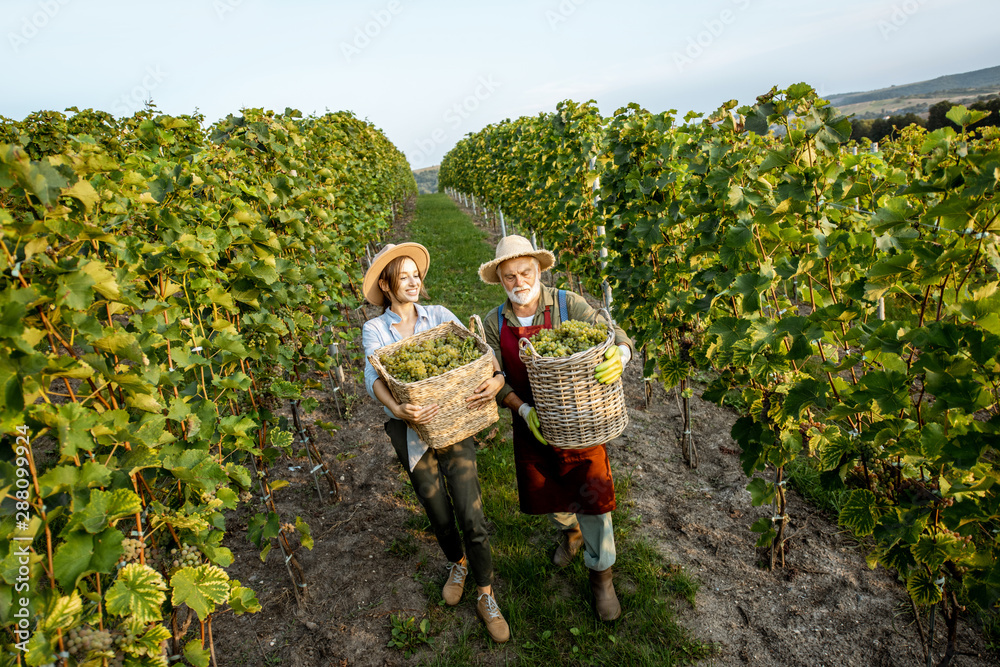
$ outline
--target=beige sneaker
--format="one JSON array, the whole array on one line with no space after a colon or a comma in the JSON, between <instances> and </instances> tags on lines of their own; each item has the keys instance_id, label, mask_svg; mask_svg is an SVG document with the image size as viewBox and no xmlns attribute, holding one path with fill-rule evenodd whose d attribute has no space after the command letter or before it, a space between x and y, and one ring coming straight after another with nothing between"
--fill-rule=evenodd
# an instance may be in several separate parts
<instances>
[{"instance_id":1,"label":"beige sneaker","mask_svg":"<svg viewBox=\"0 0 1000 667\"><path fill-rule=\"evenodd\" d=\"M449 564L449 577L442 590L442 595L446 604L450 606L454 606L458 604L462 597L464 592L464 586L468 571L466 564L467 560L464 556L461 561Z\"/></svg>"},{"instance_id":2,"label":"beige sneaker","mask_svg":"<svg viewBox=\"0 0 1000 667\"><path fill-rule=\"evenodd\" d=\"M508 624L501 613L494 597L490 594L483 593L479 595L476 607L477 614L484 622L487 632L494 641L498 643L503 643L509 640L510 636L510 632Z\"/></svg>"}]
</instances>

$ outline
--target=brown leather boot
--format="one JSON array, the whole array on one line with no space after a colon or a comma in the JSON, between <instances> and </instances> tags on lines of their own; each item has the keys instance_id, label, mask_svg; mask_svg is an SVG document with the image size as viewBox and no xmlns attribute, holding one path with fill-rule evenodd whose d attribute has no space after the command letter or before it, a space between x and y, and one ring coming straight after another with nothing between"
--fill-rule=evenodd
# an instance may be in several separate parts
<instances>
[{"instance_id":1,"label":"brown leather boot","mask_svg":"<svg viewBox=\"0 0 1000 667\"><path fill-rule=\"evenodd\" d=\"M553 556L552 563L559 567L564 567L570 563L579 551L584 541L578 524L572 529L562 531L562 539Z\"/></svg>"},{"instance_id":2,"label":"brown leather boot","mask_svg":"<svg viewBox=\"0 0 1000 667\"><path fill-rule=\"evenodd\" d=\"M591 589L594 599L594 609L599 619L603 621L612 621L620 617L621 609L613 584L612 567L602 571L589 570L589 577Z\"/></svg>"}]
</instances>

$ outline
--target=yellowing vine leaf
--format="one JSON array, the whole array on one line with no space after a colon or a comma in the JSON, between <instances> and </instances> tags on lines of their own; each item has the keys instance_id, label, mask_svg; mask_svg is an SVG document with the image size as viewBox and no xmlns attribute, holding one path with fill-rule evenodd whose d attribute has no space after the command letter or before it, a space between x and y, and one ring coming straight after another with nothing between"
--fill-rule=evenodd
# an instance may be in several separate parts
<instances>
[{"instance_id":1,"label":"yellowing vine leaf","mask_svg":"<svg viewBox=\"0 0 1000 667\"><path fill-rule=\"evenodd\" d=\"M107 608L110 613L120 616L130 616L137 622L142 624L162 620L161 606L166 598L166 585L161 574L144 564L131 563L122 568L115 583L108 591L105 599Z\"/></svg>"}]
</instances>

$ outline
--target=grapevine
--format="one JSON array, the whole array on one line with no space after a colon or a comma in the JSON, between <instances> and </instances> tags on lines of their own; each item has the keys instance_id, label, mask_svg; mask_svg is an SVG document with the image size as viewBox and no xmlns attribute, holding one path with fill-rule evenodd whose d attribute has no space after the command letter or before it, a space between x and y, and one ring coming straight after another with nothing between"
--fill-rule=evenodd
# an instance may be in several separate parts
<instances>
[{"instance_id":1,"label":"grapevine","mask_svg":"<svg viewBox=\"0 0 1000 667\"><path fill-rule=\"evenodd\" d=\"M947 115L959 130L909 128L875 152L869 144L850 144L850 121L803 83L762 94L753 105L726 104L707 117L649 113L634 103L601 120L574 102L562 102L553 113L496 124L463 139L443 160L438 181L449 191L472 194L530 227L544 246L586 253L559 257L592 287L605 278L615 289L614 316L646 351L645 374L690 395L694 369L712 377L701 397L738 406L740 414L733 428L753 504L772 508L752 526L772 568L785 564L788 466L805 454L819 470L825 488L848 494L838 520L844 527L875 540L870 561L898 571L918 611L945 619L950 639L942 665L955 653L955 623L967 604L995 612L1000 589L996 574L1000 520L997 497L1000 394L1000 200L999 143L995 133L970 131L984 114L958 106ZM607 270L577 265L577 257L593 258L593 242L609 251ZM586 186L599 180L599 202L590 205ZM607 228L606 240L594 239L597 227Z\"/></svg>"},{"instance_id":2,"label":"grapevine","mask_svg":"<svg viewBox=\"0 0 1000 667\"><path fill-rule=\"evenodd\" d=\"M328 346L353 326L345 315L358 304L361 268L357 258L379 239L416 188L405 158L377 129L344 111L311 118L291 109L278 113L251 108L206 127L202 116L173 117L150 108L125 119L87 110L72 113L40 112L21 122L0 120L0 313L0 375L3 451L31 461L29 489L14 499L33 518L27 525L4 521L0 559L12 558L12 544L29 548L31 641L15 647L12 619L4 609L4 657L28 652L30 665L57 662L61 653L107 651L112 636L118 663L126 654L134 665L163 664L163 655L183 655L192 664L208 664L212 615L222 607L239 614L260 610L255 594L225 573L234 556L223 544L226 512L258 497L266 510L247 532L264 557L278 543L297 598L306 592L302 571L279 520L267 471L279 454L291 454L293 438L266 407L312 386L301 378L332 365ZM0 597L12 601L17 572L0 577ZM308 523L296 518L297 545L312 548ZM0 487L15 491L5 462ZM308 397L297 408L311 410L317 401Z\"/></svg>"}]
</instances>

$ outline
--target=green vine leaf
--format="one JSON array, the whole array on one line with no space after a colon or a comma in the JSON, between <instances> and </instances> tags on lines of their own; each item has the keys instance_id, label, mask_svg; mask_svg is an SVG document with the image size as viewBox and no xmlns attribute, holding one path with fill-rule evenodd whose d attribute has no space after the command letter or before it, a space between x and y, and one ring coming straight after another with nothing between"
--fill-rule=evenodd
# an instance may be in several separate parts
<instances>
[{"instance_id":1,"label":"green vine leaf","mask_svg":"<svg viewBox=\"0 0 1000 667\"><path fill-rule=\"evenodd\" d=\"M162 575L146 565L135 563L129 563L122 568L117 579L106 595L106 605L109 612L119 616L129 616L139 623L159 622L162 617L161 606L166 599L166 585Z\"/></svg>"},{"instance_id":2,"label":"green vine leaf","mask_svg":"<svg viewBox=\"0 0 1000 667\"><path fill-rule=\"evenodd\" d=\"M74 511L66 527L67 531L82 529L92 534L100 533L123 517L136 514L142 510L142 504L139 498L133 491L126 489L118 489L110 492L91 488L88 502L81 507L74 503Z\"/></svg>"},{"instance_id":3,"label":"green vine leaf","mask_svg":"<svg viewBox=\"0 0 1000 667\"><path fill-rule=\"evenodd\" d=\"M774 499L776 491L775 485L767 482L763 479L758 477L751 480L747 487L751 495L751 501L753 506L761 506L769 503Z\"/></svg>"},{"instance_id":4,"label":"green vine leaf","mask_svg":"<svg viewBox=\"0 0 1000 667\"><path fill-rule=\"evenodd\" d=\"M197 613L200 620L205 620L215 609L216 605L225 602L228 598L230 593L229 578L225 571L216 566L207 564L196 567L183 567L171 576L170 585L173 590L172 601L174 605L186 604Z\"/></svg>"},{"instance_id":5,"label":"green vine leaf","mask_svg":"<svg viewBox=\"0 0 1000 667\"><path fill-rule=\"evenodd\" d=\"M188 642L184 648L184 658L195 667L208 667L211 660L211 655L209 651L202 646L201 641L196 639Z\"/></svg>"},{"instance_id":6,"label":"green vine leaf","mask_svg":"<svg viewBox=\"0 0 1000 667\"><path fill-rule=\"evenodd\" d=\"M40 625L42 631L54 634L58 628L72 627L83 611L82 600L77 590L72 590L69 595L55 597L46 610L45 618Z\"/></svg>"},{"instance_id":7,"label":"green vine leaf","mask_svg":"<svg viewBox=\"0 0 1000 667\"><path fill-rule=\"evenodd\" d=\"M297 516L295 523L295 527L299 534L301 545L312 551L314 544L310 527L304 520Z\"/></svg>"},{"instance_id":8,"label":"green vine leaf","mask_svg":"<svg viewBox=\"0 0 1000 667\"><path fill-rule=\"evenodd\" d=\"M919 605L933 605L941 601L943 593L942 588L944 578L937 578L923 567L915 567L910 572L906 581L906 587L912 599Z\"/></svg>"},{"instance_id":9,"label":"green vine leaf","mask_svg":"<svg viewBox=\"0 0 1000 667\"><path fill-rule=\"evenodd\" d=\"M842 508L838 521L840 525L849 528L858 536L870 535L874 530L880 514L876 497L871 491L862 489L851 491L847 501Z\"/></svg>"},{"instance_id":10,"label":"green vine leaf","mask_svg":"<svg viewBox=\"0 0 1000 667\"><path fill-rule=\"evenodd\" d=\"M241 615L244 613L254 613L261 610L261 606L256 597L255 591L249 588L242 586L239 581L233 580L231 583L231 587L229 599L229 604L235 615Z\"/></svg>"}]
</instances>

